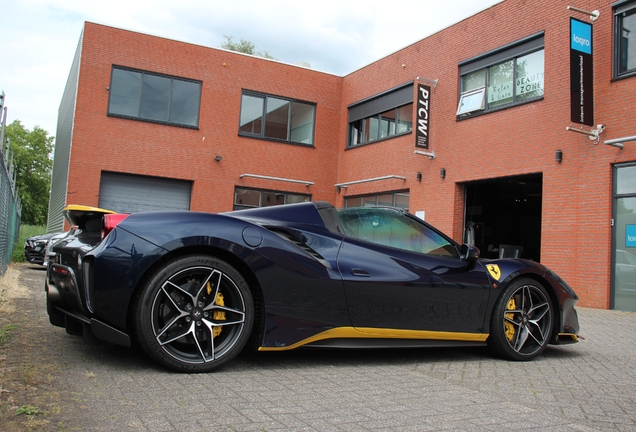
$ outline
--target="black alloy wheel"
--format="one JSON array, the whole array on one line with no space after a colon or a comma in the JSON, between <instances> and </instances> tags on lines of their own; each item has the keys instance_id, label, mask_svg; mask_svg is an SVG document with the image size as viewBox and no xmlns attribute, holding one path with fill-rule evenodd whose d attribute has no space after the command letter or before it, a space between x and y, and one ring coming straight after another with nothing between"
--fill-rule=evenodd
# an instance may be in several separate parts
<instances>
[{"instance_id":1,"label":"black alloy wheel","mask_svg":"<svg viewBox=\"0 0 636 432\"><path fill-rule=\"evenodd\" d=\"M208 372L231 360L243 349L249 337L253 323L254 309L251 292L243 277L228 263L210 256L202 255L189 255L176 259L153 274L138 296L135 314L135 325L139 344L153 359L172 370L186 372Z\"/></svg>"},{"instance_id":2,"label":"black alloy wheel","mask_svg":"<svg viewBox=\"0 0 636 432\"><path fill-rule=\"evenodd\" d=\"M497 355L512 360L531 360L538 356L546 348L551 337L553 326L553 319L552 302L545 288L539 283L530 279L520 279L507 287L500 297L493 311L491 322L491 332L487 343Z\"/></svg>"}]
</instances>

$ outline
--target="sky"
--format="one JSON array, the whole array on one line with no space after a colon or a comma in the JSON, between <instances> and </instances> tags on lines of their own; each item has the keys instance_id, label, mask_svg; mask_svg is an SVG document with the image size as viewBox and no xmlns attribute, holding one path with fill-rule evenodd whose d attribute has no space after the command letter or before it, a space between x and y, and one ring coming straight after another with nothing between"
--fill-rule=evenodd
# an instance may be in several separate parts
<instances>
[{"instance_id":1,"label":"sky","mask_svg":"<svg viewBox=\"0 0 636 432\"><path fill-rule=\"evenodd\" d=\"M339 75L345 75L462 20L503 0L366 0L323 0L316 2L297 0L240 0L236 1L200 0L62 0L0 0L0 16L3 22L0 37L0 92L4 91L8 125L18 119L29 130L39 126L55 137L59 105L85 21L219 49L229 35L236 43L243 39L252 42L260 52L266 51L278 60L290 64L309 63L312 69Z\"/></svg>"}]
</instances>

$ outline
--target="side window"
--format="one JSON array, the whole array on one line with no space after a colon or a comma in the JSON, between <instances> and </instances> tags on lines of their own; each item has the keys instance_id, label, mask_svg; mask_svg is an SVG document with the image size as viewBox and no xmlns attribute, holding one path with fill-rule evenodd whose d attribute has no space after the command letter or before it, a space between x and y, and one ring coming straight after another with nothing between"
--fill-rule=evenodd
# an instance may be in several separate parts
<instances>
[{"instance_id":1,"label":"side window","mask_svg":"<svg viewBox=\"0 0 636 432\"><path fill-rule=\"evenodd\" d=\"M614 8L614 77L631 76L636 74L636 1L624 3Z\"/></svg>"},{"instance_id":2,"label":"side window","mask_svg":"<svg viewBox=\"0 0 636 432\"><path fill-rule=\"evenodd\" d=\"M347 236L361 240L409 251L426 254L458 258L456 247L434 230L426 225L396 210L384 208L372 208L358 207L339 211L338 215Z\"/></svg>"},{"instance_id":3,"label":"side window","mask_svg":"<svg viewBox=\"0 0 636 432\"><path fill-rule=\"evenodd\" d=\"M111 78L109 100L108 115L189 127L198 128L201 92L201 82L113 66Z\"/></svg>"},{"instance_id":4,"label":"side window","mask_svg":"<svg viewBox=\"0 0 636 432\"><path fill-rule=\"evenodd\" d=\"M463 118L480 113L492 111L530 101L543 99L544 93L544 39L542 34L534 36L466 61L459 64L460 72L459 102L456 114L458 118Z\"/></svg>"}]
</instances>

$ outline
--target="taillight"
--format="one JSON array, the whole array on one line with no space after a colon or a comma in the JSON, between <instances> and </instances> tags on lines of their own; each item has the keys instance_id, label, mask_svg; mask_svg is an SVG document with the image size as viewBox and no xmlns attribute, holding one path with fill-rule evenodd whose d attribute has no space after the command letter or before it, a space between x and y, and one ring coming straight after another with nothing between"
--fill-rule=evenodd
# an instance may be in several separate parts
<instances>
[{"instance_id":1,"label":"taillight","mask_svg":"<svg viewBox=\"0 0 636 432\"><path fill-rule=\"evenodd\" d=\"M101 237L103 240L108 233L114 229L119 223L129 216L129 214L107 214L103 216L102 224Z\"/></svg>"},{"instance_id":2,"label":"taillight","mask_svg":"<svg viewBox=\"0 0 636 432\"><path fill-rule=\"evenodd\" d=\"M52 265L51 267L51 271L57 273L61 275L66 276L70 274L70 271L65 267L64 267L57 265Z\"/></svg>"}]
</instances>

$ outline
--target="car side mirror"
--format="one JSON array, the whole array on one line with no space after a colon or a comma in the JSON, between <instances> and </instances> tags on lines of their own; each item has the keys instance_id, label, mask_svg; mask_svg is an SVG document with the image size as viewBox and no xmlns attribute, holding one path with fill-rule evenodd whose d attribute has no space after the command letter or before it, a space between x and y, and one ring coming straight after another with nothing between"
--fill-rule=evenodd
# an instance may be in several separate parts
<instances>
[{"instance_id":1,"label":"car side mirror","mask_svg":"<svg viewBox=\"0 0 636 432\"><path fill-rule=\"evenodd\" d=\"M460 259L464 261L472 261L478 259L480 254L480 250L476 247L471 245L466 244L462 244L460 250Z\"/></svg>"}]
</instances>

